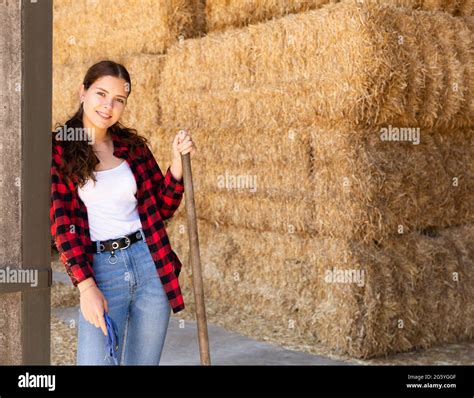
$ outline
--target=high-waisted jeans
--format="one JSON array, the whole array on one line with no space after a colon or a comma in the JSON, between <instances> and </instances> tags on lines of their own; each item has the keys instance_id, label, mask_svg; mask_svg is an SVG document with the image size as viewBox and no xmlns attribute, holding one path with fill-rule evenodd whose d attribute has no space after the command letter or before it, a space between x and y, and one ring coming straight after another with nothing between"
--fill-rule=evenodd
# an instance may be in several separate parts
<instances>
[{"instance_id":1,"label":"high-waisted jeans","mask_svg":"<svg viewBox=\"0 0 474 398\"><path fill-rule=\"evenodd\" d=\"M109 262L110 252L94 253L93 266L97 284L108 302L108 314L116 323L118 330L119 346L117 354L120 365L159 365L170 317L171 308L146 242L142 239L123 250L118 249L115 253L117 257L111 259L115 264ZM113 360L106 358L106 338L101 329L86 321L79 308L77 365L113 365Z\"/></svg>"}]
</instances>

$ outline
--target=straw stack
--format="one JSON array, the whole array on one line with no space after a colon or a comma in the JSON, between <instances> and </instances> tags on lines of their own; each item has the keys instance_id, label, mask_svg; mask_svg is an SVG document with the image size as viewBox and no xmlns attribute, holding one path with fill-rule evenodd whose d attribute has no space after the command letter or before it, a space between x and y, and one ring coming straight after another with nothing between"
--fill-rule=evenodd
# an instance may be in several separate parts
<instances>
[{"instance_id":1,"label":"straw stack","mask_svg":"<svg viewBox=\"0 0 474 398\"><path fill-rule=\"evenodd\" d=\"M112 58L125 54L163 54L170 45L179 40L201 35L205 29L204 10L204 0L142 0L138 1L120 0L54 0L54 18L53 53L54 65L62 64L83 63L98 56L102 58Z\"/></svg>"},{"instance_id":2,"label":"straw stack","mask_svg":"<svg viewBox=\"0 0 474 398\"><path fill-rule=\"evenodd\" d=\"M162 87L160 98L168 118L163 121L171 126L182 125L193 127L225 128L246 126L274 128L278 126L304 127L314 123L332 125L343 122L359 125L387 124L422 127L468 127L473 123L472 36L468 18L456 18L444 13L431 13L350 1L325 7L319 10L298 14L237 30L230 30L201 39L190 40L171 49L162 77L169 83Z\"/></svg>"},{"instance_id":3,"label":"straw stack","mask_svg":"<svg viewBox=\"0 0 474 398\"><path fill-rule=\"evenodd\" d=\"M64 65L54 65L52 76L52 124L53 130L56 123L63 123L72 116L76 112L80 105L80 99L79 90L87 70L94 62L90 62L92 63Z\"/></svg>"},{"instance_id":4,"label":"straw stack","mask_svg":"<svg viewBox=\"0 0 474 398\"><path fill-rule=\"evenodd\" d=\"M473 141L470 126L472 118L472 35L465 20L446 15L348 2L238 30L189 41L171 50L163 72L164 83L159 92L164 126L189 127L202 147L202 161L196 164L196 185L209 192L203 204L202 215L211 222L281 232L295 227L297 232L360 239L366 242L433 226L446 227L473 222ZM344 49L323 43L335 43L338 39L324 32L325 26L341 34L342 28L369 15L363 25L382 35L387 33L371 20L397 21L406 39L384 53L398 53L398 47L409 47L404 52L411 64L402 77L396 79L406 98L395 97L393 85L387 85L376 97L380 107L370 102L373 89L383 85L402 70L400 57L392 57L394 65L386 64L384 78L375 75L369 77L371 60L381 58L361 45L364 40L360 35L358 47L346 47L347 40L355 40L363 30L358 24L339 41ZM314 36L312 54L320 54L319 64L310 69L310 40L297 41L302 51L280 50L280 62L275 55L279 46L267 47L271 37L279 38L283 33L304 36L298 29L302 25L322 33ZM409 128L419 132L420 143L381 141L381 130L392 128ZM438 19L445 21L444 30L451 33L456 52L443 51L437 47L430 52L424 51L429 42L432 46L436 27L442 29ZM351 78L356 82L378 81L358 96L350 90L339 89ZM415 27L419 20L426 20L433 28L430 33L414 35L406 26ZM353 62L348 61L335 68L332 59L351 53L353 59L360 59L357 74ZM243 179L243 189L223 189L218 181L227 181ZM292 76L285 89L268 91L270 84L258 84L259 79L282 87L281 76ZM360 119L357 115L384 115L373 118L385 120L382 124ZM343 109L344 95L353 97L353 102ZM246 182L257 182L256 192L251 192ZM305 90L308 85L320 85L320 91ZM445 125L460 126L448 133ZM330 99L318 94L325 89ZM282 71L280 76L274 63L278 63ZM245 90L237 82L246 83ZM457 91L449 90L456 83ZM330 122L338 113L340 118Z\"/></svg>"},{"instance_id":5,"label":"straw stack","mask_svg":"<svg viewBox=\"0 0 474 398\"><path fill-rule=\"evenodd\" d=\"M474 267L473 225L444 229L436 236L411 233L401 237L394 237L380 245L360 243L344 239L325 238L302 238L295 234L283 234L231 227L216 227L207 222L200 221L198 225L206 301L213 307L218 303L223 318L229 311L239 318L241 325L260 315L267 321L260 323L259 335L271 335L274 329L285 330L290 339L303 337L307 345L322 343L337 353L363 358L427 347L436 344L470 338L474 335ZM187 264L189 251L185 219L179 215L167 229L174 249L180 258ZM191 272L186 265L180 275L188 302L192 305ZM344 273L352 276L354 283L341 282Z\"/></svg>"},{"instance_id":6,"label":"straw stack","mask_svg":"<svg viewBox=\"0 0 474 398\"><path fill-rule=\"evenodd\" d=\"M220 31L230 28L242 27L280 17L294 13L302 12L319 8L328 4L339 2L339 0L206 0L205 11L208 32L215 31ZM457 16L465 16L473 14L473 0L378 0L382 3L386 3L394 5L423 10L436 11L442 11Z\"/></svg>"},{"instance_id":7,"label":"straw stack","mask_svg":"<svg viewBox=\"0 0 474 398\"><path fill-rule=\"evenodd\" d=\"M241 27L294 13L302 12L318 8L326 4L336 2L339 0L297 0L295 1L281 0L206 0L205 12L208 31L219 31L233 27Z\"/></svg>"},{"instance_id":8,"label":"straw stack","mask_svg":"<svg viewBox=\"0 0 474 398\"><path fill-rule=\"evenodd\" d=\"M381 242L392 235L403 235L413 231L421 231L434 226L441 228L474 223L474 136L472 128L445 130L420 130L420 143L393 141L381 141L381 128L366 128L363 132L315 129L312 135L314 152L314 199L312 209L314 228L319 234L368 242L374 241Z\"/></svg>"},{"instance_id":9,"label":"straw stack","mask_svg":"<svg viewBox=\"0 0 474 398\"><path fill-rule=\"evenodd\" d=\"M190 129L200 152L193 164L196 201L207 298L225 313L230 310L242 318L257 314L265 319L261 329L295 325L295 332L309 344L322 343L336 352L365 358L474 337L473 247L474 151L472 93L472 18L396 7L379 1L346 1L240 29L212 33L204 38L187 40L170 48L163 70L159 96L163 123L155 144L170 137L178 128ZM167 224L172 243L181 259L186 259L187 239L181 233L186 225L183 206ZM347 282L348 272L334 282L327 279L329 270L338 275L337 269L365 274L362 284ZM394 128L419 134L419 141L395 136L383 137L383 132ZM183 274L186 295L191 293L189 277Z\"/></svg>"},{"instance_id":10,"label":"straw stack","mask_svg":"<svg viewBox=\"0 0 474 398\"><path fill-rule=\"evenodd\" d=\"M381 127L350 131L322 129L316 126L310 129L294 130L296 139L292 140L281 131L252 131L193 130L193 139L199 144L200 158L193 165L195 190L203 193L198 209L200 216L216 224L250 228L261 231L287 232L292 229L297 233L361 240L365 242L380 241L391 235L400 235L434 226L445 227L474 223L474 138L472 128L458 129L446 134L442 131L420 131L419 144L409 142L381 141ZM156 149L155 154L165 164L171 161L171 157ZM167 144L162 147L168 154L171 145ZM164 144L165 138L152 138Z\"/></svg>"}]
</instances>

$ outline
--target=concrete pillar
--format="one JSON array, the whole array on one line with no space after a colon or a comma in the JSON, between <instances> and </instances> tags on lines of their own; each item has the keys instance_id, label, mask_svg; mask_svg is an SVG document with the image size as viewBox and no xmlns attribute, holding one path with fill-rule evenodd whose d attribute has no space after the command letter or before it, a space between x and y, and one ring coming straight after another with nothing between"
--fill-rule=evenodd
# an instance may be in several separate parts
<instances>
[{"instance_id":1,"label":"concrete pillar","mask_svg":"<svg viewBox=\"0 0 474 398\"><path fill-rule=\"evenodd\" d=\"M50 140L51 110L52 0L0 0L0 215L0 328L0 365L39 364L50 364L50 287L51 283L49 218L50 188L50 178L49 174L51 150Z\"/></svg>"}]
</instances>

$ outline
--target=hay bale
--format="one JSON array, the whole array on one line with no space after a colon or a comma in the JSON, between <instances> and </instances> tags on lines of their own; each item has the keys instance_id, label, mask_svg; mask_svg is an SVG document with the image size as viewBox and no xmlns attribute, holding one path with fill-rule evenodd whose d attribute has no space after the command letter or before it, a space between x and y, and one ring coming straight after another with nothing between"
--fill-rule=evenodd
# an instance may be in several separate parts
<instances>
[{"instance_id":1,"label":"hay bale","mask_svg":"<svg viewBox=\"0 0 474 398\"><path fill-rule=\"evenodd\" d=\"M193 162L193 171L200 177L196 179L196 186L204 195L208 192L217 193L235 191L239 198L244 194L267 198L285 195L293 200L301 195L306 196L314 188L310 178L310 170L307 162L294 161L290 165L277 159L272 162L238 161L230 160L213 162L209 160L197 161Z\"/></svg>"},{"instance_id":2,"label":"hay bale","mask_svg":"<svg viewBox=\"0 0 474 398\"><path fill-rule=\"evenodd\" d=\"M124 65L130 73L132 90L123 115L121 121L124 125L137 129L139 134L149 137L161 122L161 113L158 100L158 93L161 82L161 74L166 56L160 55L139 54L131 56L124 55L112 59ZM89 67L103 58L96 58L80 64L60 65L53 67L53 118L52 122L53 128L56 122L63 123L74 114L80 105L79 94L79 88Z\"/></svg>"},{"instance_id":3,"label":"hay bale","mask_svg":"<svg viewBox=\"0 0 474 398\"><path fill-rule=\"evenodd\" d=\"M149 137L148 135L149 144L153 153L159 164L161 167L161 162L171 162L172 158L172 142L175 134L175 130L169 130L163 129L160 125L152 132L151 131Z\"/></svg>"},{"instance_id":4,"label":"hay bale","mask_svg":"<svg viewBox=\"0 0 474 398\"><path fill-rule=\"evenodd\" d=\"M225 163L230 162L238 164L242 162L266 163L271 164L276 161L287 163L298 161L305 164L309 169L310 141L311 128L307 129L280 128L276 129L254 128L226 129L228 128L206 129L193 128L189 130L199 150L199 158L200 162L212 161ZM161 124L155 135L158 146L160 140L171 143L174 136L180 129L164 129Z\"/></svg>"},{"instance_id":5,"label":"hay bale","mask_svg":"<svg viewBox=\"0 0 474 398\"><path fill-rule=\"evenodd\" d=\"M295 234L252 231L244 228L224 227L217 228L209 223L200 221L198 226L206 301L223 316L230 310L244 321L258 313L263 319L255 333L259 336L271 334L276 330L283 329L304 345L324 344L338 354L346 354L359 358L368 358L472 338L474 334L474 270L471 265L474 260L474 226L465 226L440 230L438 236L430 236L413 233L386 241L381 245L370 244L366 245L355 241L330 238L302 238ZM189 251L186 221L182 218L173 219L167 229L174 249L185 265L180 276L185 296L192 301L191 277L188 255Z\"/></svg>"},{"instance_id":6,"label":"hay bale","mask_svg":"<svg viewBox=\"0 0 474 398\"><path fill-rule=\"evenodd\" d=\"M118 57L120 63L124 65L130 73L131 79L132 91L122 118L124 125L137 129L139 133L149 137L155 129L157 129L161 122L161 108L159 104L158 94L161 83L161 74L164 67L166 56L160 55L153 55L142 54L138 55Z\"/></svg>"},{"instance_id":7,"label":"hay bale","mask_svg":"<svg viewBox=\"0 0 474 398\"><path fill-rule=\"evenodd\" d=\"M206 0L205 11L208 32L215 31L220 31L232 27L237 28L280 17L290 14L307 11L318 8L331 2L336 2L339 0L297 0L295 1L281 0Z\"/></svg>"},{"instance_id":8,"label":"hay bale","mask_svg":"<svg viewBox=\"0 0 474 398\"><path fill-rule=\"evenodd\" d=\"M218 129L213 131L198 129L189 130L198 149L198 155L193 160L193 171L196 176L194 180L196 190L210 191L235 190L242 192L256 192L260 195L266 194L270 195L285 192L289 195L312 190L312 184L310 180L311 166L311 147L309 130L277 129L270 131L263 129ZM180 130L157 128L150 137L150 141L155 157L165 163L171 163L171 145L174 135Z\"/></svg>"},{"instance_id":9,"label":"hay bale","mask_svg":"<svg viewBox=\"0 0 474 398\"><path fill-rule=\"evenodd\" d=\"M54 0L53 65L82 63L94 57L111 58L126 54L163 54L176 40L199 36L205 30L204 11L204 4L202 0L143 0L131 2L127 0Z\"/></svg>"},{"instance_id":10,"label":"hay bale","mask_svg":"<svg viewBox=\"0 0 474 398\"><path fill-rule=\"evenodd\" d=\"M230 28L240 28L252 24L265 21L295 13L316 9L328 4L339 2L339 0L237 0L206 0L206 4L205 9L208 32L215 31L220 31ZM473 4L472 0L379 0L379 2L392 4L398 6L431 11L440 11L449 13L456 16L464 16L473 14Z\"/></svg>"},{"instance_id":11,"label":"hay bale","mask_svg":"<svg viewBox=\"0 0 474 398\"><path fill-rule=\"evenodd\" d=\"M378 126L362 132L349 130L325 129L316 127L301 134L295 129L297 136L301 136L301 142L310 141L309 155L304 163L297 155L291 161L291 152L280 156L279 147L280 139L276 138L276 145L263 146L271 161L265 159L259 150L254 151L261 161L232 162L220 156L219 145L226 154L233 150L233 145L210 131L206 134L202 129L194 138L198 147L202 146L203 153L193 160L193 177L197 198L197 212L200 217L218 225L251 228L260 231L293 232L305 235L318 235L360 240L365 242L382 241L390 236L401 235L431 227L446 227L474 223L474 140L473 129L460 129L450 132L421 130L418 137L411 132L413 141L403 141L411 136L403 131L396 142L395 127ZM258 148L261 135L240 136L248 151L252 146ZM237 176L251 176L239 185Z\"/></svg>"},{"instance_id":12,"label":"hay bale","mask_svg":"<svg viewBox=\"0 0 474 398\"><path fill-rule=\"evenodd\" d=\"M190 128L241 128L306 127L315 123L331 125L342 123L363 126L378 124L387 124L431 128L453 128L470 126L473 122L472 91L472 18L454 17L448 14L413 10L368 1L361 4L355 0L326 6L320 9L292 15L245 28L210 34L199 40L191 39L170 49L163 73L163 84L159 95L163 110L163 122L167 127L186 126Z\"/></svg>"},{"instance_id":13,"label":"hay bale","mask_svg":"<svg viewBox=\"0 0 474 398\"><path fill-rule=\"evenodd\" d=\"M240 28L252 24L269 20L275 18L279 18L287 15L316 9L326 5L339 2L338 0L237 0L206 0L206 19L208 32L215 31L220 31L230 28ZM382 3L388 3L399 6L429 11L440 11L449 13L456 16L473 15L473 0L377 0Z\"/></svg>"},{"instance_id":14,"label":"hay bale","mask_svg":"<svg viewBox=\"0 0 474 398\"><path fill-rule=\"evenodd\" d=\"M450 132L420 130L420 144L402 140L402 134L399 141L383 141L382 137L385 132L392 130L387 137L396 138L393 127L373 127L364 133L317 129L312 134L314 154L314 198L312 210L313 227L325 235L359 239L365 242L375 240L381 242L387 237L432 227L446 227L474 223L474 139L473 128L455 130Z\"/></svg>"},{"instance_id":15,"label":"hay bale","mask_svg":"<svg viewBox=\"0 0 474 398\"><path fill-rule=\"evenodd\" d=\"M79 89L85 75L89 67L100 60L95 60L83 64L59 65L54 65L52 73L52 130L54 130L56 123L65 123L76 112L80 105L80 100Z\"/></svg>"},{"instance_id":16,"label":"hay bale","mask_svg":"<svg viewBox=\"0 0 474 398\"><path fill-rule=\"evenodd\" d=\"M315 235L315 229L312 225L308 226L308 221L313 220L312 204L308 198L298 196L295 201L295 195L266 196L237 190L205 191L198 188L195 193L198 217L218 226L235 226L247 228L262 232L267 231L277 231L283 233L293 232L302 235ZM175 214L178 217L185 214L185 209L183 205Z\"/></svg>"},{"instance_id":17,"label":"hay bale","mask_svg":"<svg viewBox=\"0 0 474 398\"><path fill-rule=\"evenodd\" d=\"M450 13L456 16L472 16L474 12L474 4L472 0L418 0L418 2L421 2L421 8L428 10L432 10L445 12ZM413 2L415 1L409 0L400 0L403 2Z\"/></svg>"}]
</instances>

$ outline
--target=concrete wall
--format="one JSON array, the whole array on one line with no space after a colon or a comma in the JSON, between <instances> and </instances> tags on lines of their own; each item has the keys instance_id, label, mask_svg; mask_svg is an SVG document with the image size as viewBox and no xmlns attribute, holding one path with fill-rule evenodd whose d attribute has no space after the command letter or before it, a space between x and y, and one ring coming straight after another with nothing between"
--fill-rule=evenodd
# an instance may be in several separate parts
<instances>
[{"instance_id":1,"label":"concrete wall","mask_svg":"<svg viewBox=\"0 0 474 398\"><path fill-rule=\"evenodd\" d=\"M50 139L51 101L52 0L33 1L29 0L0 1L0 135L0 267L9 274L34 276L36 280L25 283L0 279L0 365L27 365L50 364L50 280L51 272L49 219L51 143Z\"/></svg>"},{"instance_id":2,"label":"concrete wall","mask_svg":"<svg viewBox=\"0 0 474 398\"><path fill-rule=\"evenodd\" d=\"M10 264L19 264L21 259L21 245L14 242L21 242L20 217L20 190L19 183L21 140L21 83L22 79L21 70L22 60L21 47L21 10L16 0L0 4L0 79L1 83L0 100L0 129L1 133L0 150L0 210L2 214L0 218L0 266L5 263ZM18 364L21 360L21 293L17 292L0 295L0 364Z\"/></svg>"}]
</instances>

